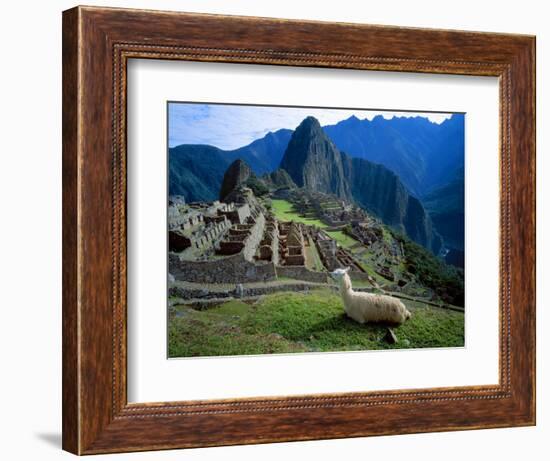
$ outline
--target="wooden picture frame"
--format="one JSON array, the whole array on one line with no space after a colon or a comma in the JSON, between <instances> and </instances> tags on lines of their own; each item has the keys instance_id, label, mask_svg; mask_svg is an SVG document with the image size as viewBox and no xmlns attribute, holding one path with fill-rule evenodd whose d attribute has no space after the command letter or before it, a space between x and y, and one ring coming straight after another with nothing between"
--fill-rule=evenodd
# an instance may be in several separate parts
<instances>
[{"instance_id":1,"label":"wooden picture frame","mask_svg":"<svg viewBox=\"0 0 550 461\"><path fill-rule=\"evenodd\" d=\"M535 424L535 38L531 36L332 23L87 7L79 7L63 12L63 449L78 454L85 454L301 440L531 425ZM126 396L126 62L133 58L226 62L467 75L497 76L500 83L500 305L499 384L495 385L285 397L128 404Z\"/></svg>"}]
</instances>

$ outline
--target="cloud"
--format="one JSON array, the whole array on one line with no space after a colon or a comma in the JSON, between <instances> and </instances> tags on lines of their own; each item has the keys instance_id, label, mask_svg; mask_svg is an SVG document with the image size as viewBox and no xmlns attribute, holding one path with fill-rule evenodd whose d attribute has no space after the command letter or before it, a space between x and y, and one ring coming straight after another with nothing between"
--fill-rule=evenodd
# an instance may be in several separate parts
<instances>
[{"instance_id":1,"label":"cloud","mask_svg":"<svg viewBox=\"0 0 550 461\"><path fill-rule=\"evenodd\" d=\"M184 144L206 144L215 146L225 150L236 149L264 136L268 133L284 128L295 129L305 117L310 115L316 117L323 126L337 123L354 115L358 118L372 120L375 116L380 115L388 119L395 117L425 117L433 123L441 123L452 116L452 113L433 113L368 110L325 109L262 106L188 103L174 103L170 102L168 108L169 147Z\"/></svg>"}]
</instances>

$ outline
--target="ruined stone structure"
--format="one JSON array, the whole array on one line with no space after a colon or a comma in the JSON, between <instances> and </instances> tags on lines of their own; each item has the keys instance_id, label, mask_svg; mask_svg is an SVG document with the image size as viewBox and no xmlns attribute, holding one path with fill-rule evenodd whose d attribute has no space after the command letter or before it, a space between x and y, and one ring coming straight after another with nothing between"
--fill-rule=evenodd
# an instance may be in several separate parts
<instances>
[{"instance_id":1,"label":"ruined stone structure","mask_svg":"<svg viewBox=\"0 0 550 461\"><path fill-rule=\"evenodd\" d=\"M346 225L350 223L358 223L362 222L365 218L365 214L360 208L356 207L350 207L344 206L340 209L332 209L326 210L320 214L321 220L330 226L335 227L341 227Z\"/></svg>"},{"instance_id":2,"label":"ruined stone structure","mask_svg":"<svg viewBox=\"0 0 550 461\"><path fill-rule=\"evenodd\" d=\"M169 271L175 280L209 284L216 284L260 282L274 280L279 276L316 283L326 283L330 280L328 272L340 267L349 266L354 274L363 271L351 254L340 248L330 236L320 229L297 222L280 222L262 205L249 188L241 186L228 195L233 201L228 203L220 202L186 204L177 200L172 201L169 207ZM337 212L330 210L343 209L341 203L327 205L325 198L320 193L318 197L304 197L303 207L323 206L326 213ZM319 272L319 259L326 270ZM308 258L320 258L310 260L306 268L306 249ZM346 211L353 212L353 208L347 207Z\"/></svg>"},{"instance_id":3,"label":"ruined stone structure","mask_svg":"<svg viewBox=\"0 0 550 461\"><path fill-rule=\"evenodd\" d=\"M328 272L324 272L314 271L308 269L304 266L277 266L277 273L278 277L284 277L312 282L321 283L327 283L329 280L329 276Z\"/></svg>"},{"instance_id":4,"label":"ruined stone structure","mask_svg":"<svg viewBox=\"0 0 550 461\"><path fill-rule=\"evenodd\" d=\"M168 235L169 251L180 253L183 258L195 260L208 257L214 250L219 240L231 226L231 222L223 214L231 208L231 206L217 201L210 203L195 203L184 205L172 201L168 213Z\"/></svg>"},{"instance_id":5,"label":"ruined stone structure","mask_svg":"<svg viewBox=\"0 0 550 461\"><path fill-rule=\"evenodd\" d=\"M221 236L228 230L231 224L226 219L214 221L205 222L204 217L202 215L193 217L187 221L185 226L180 226L180 228L173 229L168 231L169 243L169 251L180 252L186 252L186 258L193 258L206 251L212 250Z\"/></svg>"},{"instance_id":6,"label":"ruined stone structure","mask_svg":"<svg viewBox=\"0 0 550 461\"><path fill-rule=\"evenodd\" d=\"M180 231L176 230L173 230L168 232L169 240L169 251L181 252L191 247L192 243L190 238Z\"/></svg>"},{"instance_id":7,"label":"ruined stone structure","mask_svg":"<svg viewBox=\"0 0 550 461\"><path fill-rule=\"evenodd\" d=\"M359 223L368 220L369 216L361 208L330 195L316 192L301 190L297 190L292 193L291 200L299 213L306 216L318 217L326 224L332 227L341 227L351 223Z\"/></svg>"},{"instance_id":8,"label":"ruined stone structure","mask_svg":"<svg viewBox=\"0 0 550 461\"><path fill-rule=\"evenodd\" d=\"M224 238L220 241L217 253L221 255L230 255L242 252L246 260L252 261L258 246L264 234L265 220L264 214L260 212L255 219L251 216L248 217L245 224L234 224Z\"/></svg>"},{"instance_id":9,"label":"ruined stone structure","mask_svg":"<svg viewBox=\"0 0 550 461\"><path fill-rule=\"evenodd\" d=\"M316 231L314 238L319 253L324 266L326 267L328 271L333 271L338 268L342 268L349 267L352 272L364 272L362 267L348 251L338 246L335 240L322 231Z\"/></svg>"},{"instance_id":10,"label":"ruined stone structure","mask_svg":"<svg viewBox=\"0 0 550 461\"><path fill-rule=\"evenodd\" d=\"M226 217L232 224L244 224L249 216L251 216L251 212L250 207L248 203L238 205L232 204L226 205L226 210L219 211L219 214Z\"/></svg>"},{"instance_id":11,"label":"ruined stone structure","mask_svg":"<svg viewBox=\"0 0 550 461\"><path fill-rule=\"evenodd\" d=\"M329 271L333 271L336 269L341 267L336 256L337 252L337 248L336 241L331 238L325 237L323 233L319 233L316 240L316 245L323 264L327 269Z\"/></svg>"},{"instance_id":12,"label":"ruined stone structure","mask_svg":"<svg viewBox=\"0 0 550 461\"><path fill-rule=\"evenodd\" d=\"M279 249L282 261L280 265L295 266L303 266L305 263L305 257L304 238L302 233L302 229L300 224L293 222L288 223L279 223L279 232L282 237L280 241Z\"/></svg>"},{"instance_id":13,"label":"ruined stone structure","mask_svg":"<svg viewBox=\"0 0 550 461\"><path fill-rule=\"evenodd\" d=\"M362 243L367 246L372 244L382 239L383 237L383 232L381 227L371 219L358 223L353 223L349 229L348 233L354 238Z\"/></svg>"},{"instance_id":14,"label":"ruined stone structure","mask_svg":"<svg viewBox=\"0 0 550 461\"><path fill-rule=\"evenodd\" d=\"M169 256L169 263L170 273L177 280L181 280L199 283L217 283L221 284L230 283L261 282L273 280L277 278L275 266L272 262L253 262L246 260L243 251L234 255L222 258L205 261L196 261L182 260L179 255L172 253Z\"/></svg>"},{"instance_id":15,"label":"ruined stone structure","mask_svg":"<svg viewBox=\"0 0 550 461\"><path fill-rule=\"evenodd\" d=\"M352 272L365 272L361 266L355 259L347 250L339 247L336 254L336 258L341 266L342 267L349 267Z\"/></svg>"},{"instance_id":16,"label":"ruined stone structure","mask_svg":"<svg viewBox=\"0 0 550 461\"><path fill-rule=\"evenodd\" d=\"M275 265L278 261L278 252L269 258L258 259L260 241L270 238L265 243L270 243L272 248L278 249L278 240L274 239L273 230L276 226L271 218L268 233L266 229L265 210L254 197L250 189L243 188L231 194L237 202L225 203L217 201L209 203L194 203L186 205L173 205L169 217L169 248L170 252L169 263L170 274L180 280L209 283L245 282L271 280L276 277Z\"/></svg>"},{"instance_id":17,"label":"ruined stone structure","mask_svg":"<svg viewBox=\"0 0 550 461\"><path fill-rule=\"evenodd\" d=\"M230 228L228 233L220 243L216 253L223 255L230 255L238 253L243 250L247 239L254 224L235 224Z\"/></svg>"},{"instance_id":18,"label":"ruined stone structure","mask_svg":"<svg viewBox=\"0 0 550 461\"><path fill-rule=\"evenodd\" d=\"M232 206L216 201L210 204L194 203L187 205L183 205L175 203L169 205L168 212L168 224L169 230L174 230L187 231L205 222L209 222L209 220L220 215L220 213L225 211Z\"/></svg>"},{"instance_id":19,"label":"ruined stone structure","mask_svg":"<svg viewBox=\"0 0 550 461\"><path fill-rule=\"evenodd\" d=\"M395 281L395 277L394 275L387 266L382 266L384 267L376 268L375 272L386 279L391 281Z\"/></svg>"},{"instance_id":20,"label":"ruined stone structure","mask_svg":"<svg viewBox=\"0 0 550 461\"><path fill-rule=\"evenodd\" d=\"M271 261L275 264L279 264L279 234L277 221L271 213L266 219L266 223L263 236L259 246L257 258L264 261Z\"/></svg>"}]
</instances>

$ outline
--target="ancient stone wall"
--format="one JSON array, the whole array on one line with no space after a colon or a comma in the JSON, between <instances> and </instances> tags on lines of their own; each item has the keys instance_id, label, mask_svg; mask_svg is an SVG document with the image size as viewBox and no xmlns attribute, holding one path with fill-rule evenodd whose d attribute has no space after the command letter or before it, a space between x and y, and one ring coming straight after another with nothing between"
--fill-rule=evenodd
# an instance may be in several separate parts
<instances>
[{"instance_id":1,"label":"ancient stone wall","mask_svg":"<svg viewBox=\"0 0 550 461\"><path fill-rule=\"evenodd\" d=\"M277 266L277 275L280 277L286 277L294 279L303 280L311 282L323 283L327 283L328 279L328 274L325 272L320 272L312 271L308 269L304 265L300 266Z\"/></svg>"},{"instance_id":2,"label":"ancient stone wall","mask_svg":"<svg viewBox=\"0 0 550 461\"><path fill-rule=\"evenodd\" d=\"M221 210L218 212L220 215L224 215L234 224L243 224L246 220L251 214L250 206L247 204L243 204L236 207L231 207L231 209L225 211Z\"/></svg>"},{"instance_id":3,"label":"ancient stone wall","mask_svg":"<svg viewBox=\"0 0 550 461\"><path fill-rule=\"evenodd\" d=\"M234 287L231 283L224 291L210 291L206 289L199 289L183 287L176 284L170 284L168 291L170 296L179 298L186 301L193 301L192 305L194 309L201 309L215 306L231 299L254 298L260 296L281 292L306 292L319 288L307 281L294 281L289 283L249 286L238 284ZM339 289L334 285L328 285L325 287L335 291Z\"/></svg>"},{"instance_id":4,"label":"ancient stone wall","mask_svg":"<svg viewBox=\"0 0 550 461\"><path fill-rule=\"evenodd\" d=\"M209 248L215 244L220 236L230 227L230 222L224 219L223 221L219 222L211 223L208 225L200 228L195 232L190 235L191 244L194 248L201 249Z\"/></svg>"},{"instance_id":5,"label":"ancient stone wall","mask_svg":"<svg viewBox=\"0 0 550 461\"><path fill-rule=\"evenodd\" d=\"M169 261L169 272L173 275L176 280L187 281L199 283L236 283L259 282L273 280L276 278L276 274L275 265L271 262L253 262L245 260L243 251L233 256L207 261L182 261L176 254L170 254Z\"/></svg>"},{"instance_id":6,"label":"ancient stone wall","mask_svg":"<svg viewBox=\"0 0 550 461\"><path fill-rule=\"evenodd\" d=\"M265 220L263 213L260 213L257 217L255 223L250 230L250 233L248 237L245 242L243 253L244 259L248 261L253 261L258 246L264 234Z\"/></svg>"},{"instance_id":7,"label":"ancient stone wall","mask_svg":"<svg viewBox=\"0 0 550 461\"><path fill-rule=\"evenodd\" d=\"M219 248L217 251L218 254L223 255L232 255L241 252L244 247L244 242L239 240L235 241L229 240L224 240L219 243Z\"/></svg>"},{"instance_id":8,"label":"ancient stone wall","mask_svg":"<svg viewBox=\"0 0 550 461\"><path fill-rule=\"evenodd\" d=\"M320 239L316 239L316 245L322 261L323 265L330 271L334 270L340 266L336 257L337 247L335 240L329 239L322 240Z\"/></svg>"},{"instance_id":9,"label":"ancient stone wall","mask_svg":"<svg viewBox=\"0 0 550 461\"><path fill-rule=\"evenodd\" d=\"M299 255L287 255L284 260L285 266L299 266L304 265L305 261L305 257L301 254Z\"/></svg>"},{"instance_id":10,"label":"ancient stone wall","mask_svg":"<svg viewBox=\"0 0 550 461\"><path fill-rule=\"evenodd\" d=\"M352 281L356 281L371 282L371 284L374 280L368 273L351 271L350 273L349 271L349 275Z\"/></svg>"},{"instance_id":11,"label":"ancient stone wall","mask_svg":"<svg viewBox=\"0 0 550 461\"><path fill-rule=\"evenodd\" d=\"M279 264L279 240L278 231L276 227L275 228L271 244L272 254L272 262L277 265Z\"/></svg>"},{"instance_id":12,"label":"ancient stone wall","mask_svg":"<svg viewBox=\"0 0 550 461\"><path fill-rule=\"evenodd\" d=\"M258 254L257 255L258 259L271 261L275 264L279 264L279 247L278 230L277 221L271 216L267 216L265 223L263 237L259 244Z\"/></svg>"},{"instance_id":13,"label":"ancient stone wall","mask_svg":"<svg viewBox=\"0 0 550 461\"><path fill-rule=\"evenodd\" d=\"M169 231L168 235L169 237L169 247L170 251L174 251L179 252L183 251L191 246L192 243L190 239L179 231Z\"/></svg>"}]
</instances>

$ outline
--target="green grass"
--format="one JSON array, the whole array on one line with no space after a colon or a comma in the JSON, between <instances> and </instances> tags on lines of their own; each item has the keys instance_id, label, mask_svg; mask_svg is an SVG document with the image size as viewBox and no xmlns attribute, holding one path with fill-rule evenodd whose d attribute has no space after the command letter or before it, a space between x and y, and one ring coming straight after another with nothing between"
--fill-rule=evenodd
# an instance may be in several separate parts
<instances>
[{"instance_id":1,"label":"green grass","mask_svg":"<svg viewBox=\"0 0 550 461\"><path fill-rule=\"evenodd\" d=\"M272 210L278 220L283 221L293 221L316 226L323 229L328 227L327 225L318 219L301 216L294 208L293 204L287 200L279 199L272 199ZM358 243L356 240L346 234L342 231L326 231L328 235L329 235L339 243L343 248L350 248Z\"/></svg>"},{"instance_id":2,"label":"green grass","mask_svg":"<svg viewBox=\"0 0 550 461\"><path fill-rule=\"evenodd\" d=\"M325 268L322 262L319 254L316 247L311 238L309 238L309 245L305 247L306 257L306 267L311 270L316 271L325 271Z\"/></svg>"},{"instance_id":3,"label":"green grass","mask_svg":"<svg viewBox=\"0 0 550 461\"><path fill-rule=\"evenodd\" d=\"M310 225L314 225L320 228L324 228L328 226L318 219L305 217L301 216L294 208L293 204L286 200L280 199L272 199L272 210L276 218L281 221L293 221L302 223Z\"/></svg>"},{"instance_id":4,"label":"green grass","mask_svg":"<svg viewBox=\"0 0 550 461\"><path fill-rule=\"evenodd\" d=\"M329 236L336 240L338 244L345 248L349 248L357 245L358 241L349 236L342 231L325 231Z\"/></svg>"},{"instance_id":5,"label":"green grass","mask_svg":"<svg viewBox=\"0 0 550 461\"><path fill-rule=\"evenodd\" d=\"M218 307L203 311L197 311L185 306L178 306L170 311L169 332L169 357L241 355L300 352L343 351L400 348L447 347L464 346L464 314L429 306L411 301L404 301L414 315L409 321L394 330L399 340L396 344L391 345L382 339L385 333L385 326L373 324L361 325L349 319L344 313L339 295L329 290L316 290L307 294L283 292L266 296L255 303L248 304L241 301L230 301Z\"/></svg>"}]
</instances>

